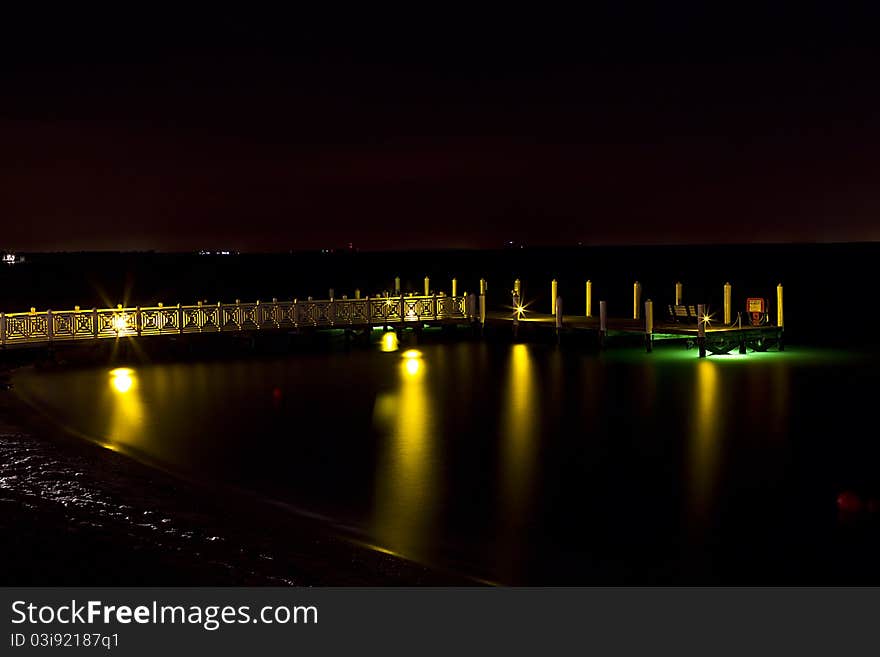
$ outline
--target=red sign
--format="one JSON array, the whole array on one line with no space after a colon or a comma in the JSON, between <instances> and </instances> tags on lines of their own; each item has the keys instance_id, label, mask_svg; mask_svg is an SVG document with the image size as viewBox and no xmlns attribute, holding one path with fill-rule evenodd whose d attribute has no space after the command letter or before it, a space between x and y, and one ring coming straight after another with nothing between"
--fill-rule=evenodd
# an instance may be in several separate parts
<instances>
[{"instance_id":1,"label":"red sign","mask_svg":"<svg viewBox=\"0 0 880 657\"><path fill-rule=\"evenodd\" d=\"M762 324L765 316L767 303L765 299L761 298L747 298L746 302L747 310L750 316L752 325L758 325Z\"/></svg>"}]
</instances>

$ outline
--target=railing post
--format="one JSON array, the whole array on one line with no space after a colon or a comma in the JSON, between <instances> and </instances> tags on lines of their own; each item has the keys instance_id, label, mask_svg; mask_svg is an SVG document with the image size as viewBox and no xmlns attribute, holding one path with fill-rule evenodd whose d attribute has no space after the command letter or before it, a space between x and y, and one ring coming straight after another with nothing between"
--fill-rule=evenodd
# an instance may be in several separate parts
<instances>
[{"instance_id":1,"label":"railing post","mask_svg":"<svg viewBox=\"0 0 880 657\"><path fill-rule=\"evenodd\" d=\"M255 305L255 315L257 330L262 330L262 310L261 303L259 299L257 299Z\"/></svg>"},{"instance_id":2,"label":"railing post","mask_svg":"<svg viewBox=\"0 0 880 657\"><path fill-rule=\"evenodd\" d=\"M366 309L365 316L368 328L371 328L372 324L372 306L369 294L366 297Z\"/></svg>"},{"instance_id":3,"label":"railing post","mask_svg":"<svg viewBox=\"0 0 880 657\"><path fill-rule=\"evenodd\" d=\"M399 305L400 321L402 325L405 321L405 305L404 296L401 292L400 297Z\"/></svg>"},{"instance_id":4,"label":"railing post","mask_svg":"<svg viewBox=\"0 0 880 657\"><path fill-rule=\"evenodd\" d=\"M432 299L434 315L434 320L438 320L439 318L439 312L437 296L436 291L433 295L433 299Z\"/></svg>"},{"instance_id":5,"label":"railing post","mask_svg":"<svg viewBox=\"0 0 880 657\"><path fill-rule=\"evenodd\" d=\"M6 321L5 312L0 312L0 346L5 346L6 342Z\"/></svg>"},{"instance_id":6,"label":"railing post","mask_svg":"<svg viewBox=\"0 0 880 657\"><path fill-rule=\"evenodd\" d=\"M53 341L54 334L53 319L52 312L50 308L46 313L47 321L47 334L49 342Z\"/></svg>"},{"instance_id":7,"label":"railing post","mask_svg":"<svg viewBox=\"0 0 880 657\"><path fill-rule=\"evenodd\" d=\"M702 358L706 357L705 332L705 308L704 304L697 304L698 324L697 323L698 332L698 337L697 337L699 353L699 357Z\"/></svg>"},{"instance_id":8,"label":"railing post","mask_svg":"<svg viewBox=\"0 0 880 657\"><path fill-rule=\"evenodd\" d=\"M732 287L730 283L726 282L723 288L723 319L725 327L731 325L731 311Z\"/></svg>"},{"instance_id":9,"label":"railing post","mask_svg":"<svg viewBox=\"0 0 880 657\"><path fill-rule=\"evenodd\" d=\"M651 299L645 301L645 338L646 350L649 354L652 352L653 340L653 304Z\"/></svg>"},{"instance_id":10,"label":"railing post","mask_svg":"<svg viewBox=\"0 0 880 657\"><path fill-rule=\"evenodd\" d=\"M138 305L135 312L135 326L137 335L140 337L142 333L142 324L141 307Z\"/></svg>"},{"instance_id":11,"label":"railing post","mask_svg":"<svg viewBox=\"0 0 880 657\"><path fill-rule=\"evenodd\" d=\"M180 334L183 334L184 330L184 320L183 311L180 303L178 301L177 305L178 323L178 329Z\"/></svg>"},{"instance_id":12,"label":"railing post","mask_svg":"<svg viewBox=\"0 0 880 657\"><path fill-rule=\"evenodd\" d=\"M93 338L96 339L98 338L98 333L99 329L98 324L98 312L96 308L92 308L92 320Z\"/></svg>"}]
</instances>

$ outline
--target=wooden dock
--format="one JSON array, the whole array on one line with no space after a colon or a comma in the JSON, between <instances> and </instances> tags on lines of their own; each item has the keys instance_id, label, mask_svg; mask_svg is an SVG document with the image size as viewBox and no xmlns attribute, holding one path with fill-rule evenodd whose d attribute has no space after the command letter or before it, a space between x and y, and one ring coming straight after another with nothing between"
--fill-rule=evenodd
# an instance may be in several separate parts
<instances>
[{"instance_id":1,"label":"wooden dock","mask_svg":"<svg viewBox=\"0 0 880 657\"><path fill-rule=\"evenodd\" d=\"M650 353L656 340L692 341L701 355L766 350L770 348L783 349L782 286L777 286L777 322L771 324L768 312L754 313L746 323L741 312L732 322L731 285L725 283L723 321L707 316L704 305L681 307L681 283L675 286L675 305L667 306L673 316L655 320L653 301L641 301L641 288L637 281L633 287L632 317L608 317L606 301L598 302L598 316L592 316L591 281L586 282L585 314L562 314L563 302L554 279L551 286L552 313L537 313L520 304L521 282L517 279L511 292L512 305L501 309L487 309L487 280L479 280L479 294L457 294L457 279L452 279L451 294L433 291L426 276L423 295L400 292L400 278L395 279L395 291L362 298L356 289L354 298L332 296L324 300L302 299L225 303L163 306L99 308L56 311L0 312L0 348L35 347L103 340L169 335L208 334L253 334L270 331L293 332L304 330L341 329L350 331L421 329L427 326L469 326L483 334L505 332L518 340L539 333L554 335L557 340L573 335L587 337L603 349L619 338L639 338Z\"/></svg>"}]
</instances>

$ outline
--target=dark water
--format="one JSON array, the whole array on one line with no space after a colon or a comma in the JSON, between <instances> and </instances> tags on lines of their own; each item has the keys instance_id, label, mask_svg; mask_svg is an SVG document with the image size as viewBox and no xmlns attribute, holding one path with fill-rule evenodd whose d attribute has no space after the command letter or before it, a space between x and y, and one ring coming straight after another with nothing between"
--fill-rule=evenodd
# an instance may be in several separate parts
<instances>
[{"instance_id":1,"label":"dark water","mask_svg":"<svg viewBox=\"0 0 880 657\"><path fill-rule=\"evenodd\" d=\"M876 439L876 356L827 350L792 349L786 352L700 359L682 347L662 347L649 357L639 350L615 350L599 355L549 346L463 342L384 352L379 348L297 355L275 359L134 366L130 371L100 368L18 372L16 391L72 430L112 447L198 478L241 487L325 519L372 544L422 562L505 583L566 584L597 582L800 582L878 581L876 519L867 511L842 517L835 502L840 491L853 490L865 501L880 494L880 447Z\"/></svg>"}]
</instances>

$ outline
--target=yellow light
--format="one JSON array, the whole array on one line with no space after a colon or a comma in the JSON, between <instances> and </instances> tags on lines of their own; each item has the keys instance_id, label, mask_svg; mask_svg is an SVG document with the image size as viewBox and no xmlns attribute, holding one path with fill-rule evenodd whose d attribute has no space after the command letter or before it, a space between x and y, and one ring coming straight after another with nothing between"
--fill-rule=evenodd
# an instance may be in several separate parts
<instances>
[{"instance_id":1,"label":"yellow light","mask_svg":"<svg viewBox=\"0 0 880 657\"><path fill-rule=\"evenodd\" d=\"M403 358L411 359L420 358L423 353L418 350L414 349L410 349L402 353Z\"/></svg>"},{"instance_id":2,"label":"yellow light","mask_svg":"<svg viewBox=\"0 0 880 657\"><path fill-rule=\"evenodd\" d=\"M113 329L118 332L125 331L127 324L127 320L125 314L114 314L112 322Z\"/></svg>"},{"instance_id":3,"label":"yellow light","mask_svg":"<svg viewBox=\"0 0 880 657\"><path fill-rule=\"evenodd\" d=\"M393 352L398 350L398 341L396 333L392 331L389 331L384 334L382 338L381 349L384 352Z\"/></svg>"},{"instance_id":4,"label":"yellow light","mask_svg":"<svg viewBox=\"0 0 880 657\"><path fill-rule=\"evenodd\" d=\"M128 368L117 368L110 371L111 377L111 386L119 393L124 394L130 391L134 384L134 371Z\"/></svg>"},{"instance_id":5,"label":"yellow light","mask_svg":"<svg viewBox=\"0 0 880 657\"><path fill-rule=\"evenodd\" d=\"M520 305L516 307L517 318L520 319L524 317L526 310L524 306Z\"/></svg>"}]
</instances>

